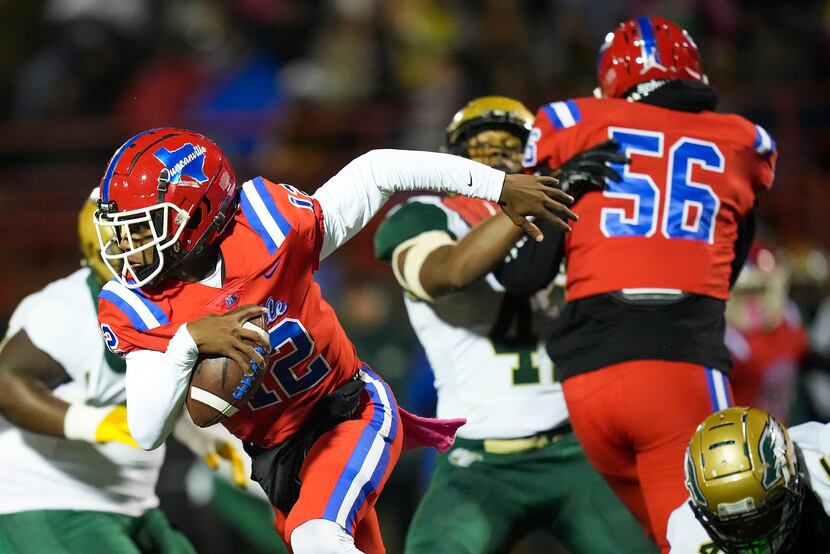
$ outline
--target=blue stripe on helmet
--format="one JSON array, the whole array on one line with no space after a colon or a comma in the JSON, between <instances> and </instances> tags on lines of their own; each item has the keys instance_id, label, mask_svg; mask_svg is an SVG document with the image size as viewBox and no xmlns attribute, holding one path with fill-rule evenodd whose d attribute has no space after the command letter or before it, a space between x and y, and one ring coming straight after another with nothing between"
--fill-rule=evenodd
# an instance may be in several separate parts
<instances>
[{"instance_id":1,"label":"blue stripe on helmet","mask_svg":"<svg viewBox=\"0 0 830 554\"><path fill-rule=\"evenodd\" d=\"M101 192L100 196L102 204L109 202L108 191L111 177L118 162L125 150L139 138L155 130L156 129L151 129L138 134L131 138L118 149L113 156L107 168L107 170L101 184Z\"/></svg>"},{"instance_id":2,"label":"blue stripe on helmet","mask_svg":"<svg viewBox=\"0 0 830 554\"><path fill-rule=\"evenodd\" d=\"M647 68L653 56L653 61L660 64L659 52L656 47L656 41L653 30L653 26L649 17L643 16L637 18L637 23L643 43L641 47L643 56L643 65Z\"/></svg>"}]
</instances>

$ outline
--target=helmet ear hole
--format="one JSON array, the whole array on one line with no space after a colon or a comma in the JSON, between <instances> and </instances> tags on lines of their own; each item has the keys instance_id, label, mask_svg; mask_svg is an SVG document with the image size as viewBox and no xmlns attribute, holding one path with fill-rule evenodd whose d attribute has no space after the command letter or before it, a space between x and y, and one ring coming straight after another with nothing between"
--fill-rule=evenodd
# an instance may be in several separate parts
<instances>
[{"instance_id":1,"label":"helmet ear hole","mask_svg":"<svg viewBox=\"0 0 830 554\"><path fill-rule=\"evenodd\" d=\"M211 206L209 201L204 197L201 205L193 212L188 222L187 221L186 229L193 229L197 227L202 221L205 213L210 213Z\"/></svg>"}]
</instances>

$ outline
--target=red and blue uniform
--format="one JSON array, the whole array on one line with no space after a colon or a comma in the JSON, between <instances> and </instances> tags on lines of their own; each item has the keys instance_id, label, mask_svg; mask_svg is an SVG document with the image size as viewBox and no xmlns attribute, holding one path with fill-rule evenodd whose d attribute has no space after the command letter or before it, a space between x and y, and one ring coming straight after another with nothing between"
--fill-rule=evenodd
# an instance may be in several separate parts
<instances>
[{"instance_id":1,"label":"red and blue uniform","mask_svg":"<svg viewBox=\"0 0 830 554\"><path fill-rule=\"evenodd\" d=\"M789 304L780 322L770 329L760 328L744 330L729 326L726 335L726 344L732 356L733 365L730 377L736 405L757 407L769 413L785 424L789 421L798 375L809 352L808 336L796 307Z\"/></svg>"},{"instance_id":2,"label":"red and blue uniform","mask_svg":"<svg viewBox=\"0 0 830 554\"><path fill-rule=\"evenodd\" d=\"M537 113L525 162L532 166L545 159L553 167L558 167L576 153L613 137L632 160L629 166L616 166L623 178L620 182L609 181L606 192L586 195L574 208L580 218L566 238L567 274L567 299L572 300L627 288L670 288L726 300L738 224L754 205L756 193L768 189L772 183L776 147L765 130L739 116L712 112L688 113L620 99L582 98L544 105Z\"/></svg>"},{"instance_id":3,"label":"red and blue uniform","mask_svg":"<svg viewBox=\"0 0 830 554\"><path fill-rule=\"evenodd\" d=\"M736 245L745 242L744 229L759 193L771 187L776 156L775 143L764 129L736 115L668 109L648 103L609 98L582 98L546 104L539 109L525 154L525 166L546 164L555 169L575 155L609 139L615 139L630 159L630 164L613 166L623 179L607 182L607 190L586 193L573 208L579 217L562 246L567 268L567 304L547 344L564 389L572 424L590 460L663 549L668 515L686 496L682 466L683 452L697 424L708 414L731 404L731 390L726 377L730 359L722 340L725 329L723 313L736 263Z\"/></svg>"},{"instance_id":4,"label":"red and blue uniform","mask_svg":"<svg viewBox=\"0 0 830 554\"><path fill-rule=\"evenodd\" d=\"M318 265L323 238L323 220L319 202L292 187L256 178L242 185L239 206L230 228L219 242L223 275L220 289L200 282L164 281L161 286L130 290L114 280L108 283L99 296L99 320L111 335L111 346L124 353L136 350L164 351L179 326L209 314L222 314L243 304L257 304L267 308L267 326L272 348L264 381L248 402L223 423L235 435L262 448L271 448L294 434L307 419L317 402L359 373L366 386L355 417L336 426L318 440L308 454L301 473L303 484L298 502L288 514L277 512L277 529L288 543L292 530L309 519L327 519L338 523L355 536L357 547L370 552L383 551L373 505L398 458L403 440L397 405L390 388L360 360L330 305L323 298L312 276Z\"/></svg>"}]
</instances>

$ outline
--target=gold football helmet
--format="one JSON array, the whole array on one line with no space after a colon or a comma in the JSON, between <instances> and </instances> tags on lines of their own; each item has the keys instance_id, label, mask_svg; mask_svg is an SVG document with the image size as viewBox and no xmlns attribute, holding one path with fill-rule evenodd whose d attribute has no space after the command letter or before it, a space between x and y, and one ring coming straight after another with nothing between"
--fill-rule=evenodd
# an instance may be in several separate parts
<instances>
[{"instance_id":1,"label":"gold football helmet","mask_svg":"<svg viewBox=\"0 0 830 554\"><path fill-rule=\"evenodd\" d=\"M534 116L520 101L502 96L483 96L469 102L455 114L446 129L445 142L445 148L447 152L465 157L471 157L469 153L468 142L470 138L483 131L506 131L518 138L522 149L533 126Z\"/></svg>"},{"instance_id":2,"label":"gold football helmet","mask_svg":"<svg viewBox=\"0 0 830 554\"><path fill-rule=\"evenodd\" d=\"M726 553L743 553L762 554L779 552L796 534L804 493L804 479L801 475L794 445L785 427L766 412L754 408L736 407L722 410L707 417L698 427L691 439L685 458L686 486L691 496L690 507L717 546Z\"/></svg>"},{"instance_id":3,"label":"gold football helmet","mask_svg":"<svg viewBox=\"0 0 830 554\"><path fill-rule=\"evenodd\" d=\"M81 259L81 265L90 268L95 279L101 285L112 279L113 274L103 261L97 232L94 223L94 214L97 210L98 188L96 187L81 209L78 218L78 236ZM109 236L102 237L107 241L112 240L113 232L111 227L101 231Z\"/></svg>"}]
</instances>

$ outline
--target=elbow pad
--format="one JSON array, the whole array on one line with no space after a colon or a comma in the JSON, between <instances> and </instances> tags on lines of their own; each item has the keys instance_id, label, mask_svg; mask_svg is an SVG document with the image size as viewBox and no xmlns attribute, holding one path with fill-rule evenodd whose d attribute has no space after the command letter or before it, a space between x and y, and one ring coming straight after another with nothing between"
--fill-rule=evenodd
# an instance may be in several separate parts
<instances>
[{"instance_id":1,"label":"elbow pad","mask_svg":"<svg viewBox=\"0 0 830 554\"><path fill-rule=\"evenodd\" d=\"M392 268L397 281L408 293L418 299L429 302L435 301L433 297L425 291L420 281L420 272L426 258L434 251L443 246L456 244L447 232L435 230L422 233L398 245L393 252L392 259ZM398 258L405 251L406 257L403 263L402 272L399 268Z\"/></svg>"}]
</instances>

